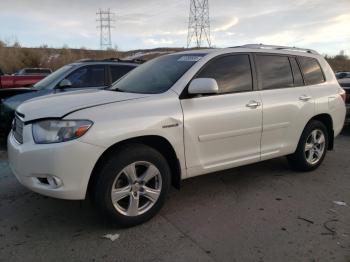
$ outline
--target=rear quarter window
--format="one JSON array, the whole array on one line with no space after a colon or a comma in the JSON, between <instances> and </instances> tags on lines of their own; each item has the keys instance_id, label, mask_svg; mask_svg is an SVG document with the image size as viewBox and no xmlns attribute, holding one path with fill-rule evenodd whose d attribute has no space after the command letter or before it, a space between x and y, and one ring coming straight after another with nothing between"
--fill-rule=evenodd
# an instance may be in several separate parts
<instances>
[{"instance_id":1,"label":"rear quarter window","mask_svg":"<svg viewBox=\"0 0 350 262\"><path fill-rule=\"evenodd\" d=\"M325 82L324 74L323 73L320 65L317 59L308 57L300 57L298 58L304 77L305 83L308 85L314 85L319 84Z\"/></svg>"}]
</instances>

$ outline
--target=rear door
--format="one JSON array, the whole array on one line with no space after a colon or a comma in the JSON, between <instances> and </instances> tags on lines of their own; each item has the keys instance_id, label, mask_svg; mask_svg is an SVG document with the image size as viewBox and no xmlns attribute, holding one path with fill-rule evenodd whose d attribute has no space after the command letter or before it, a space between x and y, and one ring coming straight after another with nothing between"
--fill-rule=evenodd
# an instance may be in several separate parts
<instances>
[{"instance_id":1,"label":"rear door","mask_svg":"<svg viewBox=\"0 0 350 262\"><path fill-rule=\"evenodd\" d=\"M314 102L309 89L304 83L299 65L295 57L290 57L286 55L264 54L256 54L255 58L258 74L260 93L263 105L263 129L261 143L261 152L262 160L291 153L295 150L301 133L309 119L314 115Z\"/></svg>"},{"instance_id":2,"label":"rear door","mask_svg":"<svg viewBox=\"0 0 350 262\"><path fill-rule=\"evenodd\" d=\"M254 78L252 73L251 58L249 54L233 54L215 58L204 66L195 78L213 78L217 81L219 88L219 94L212 95L192 96L186 96L181 101L184 117L184 132L186 163L188 170L188 176L193 176L236 166L257 161L260 159L260 143L262 124L262 116L261 101L258 92L253 89Z\"/></svg>"}]
</instances>

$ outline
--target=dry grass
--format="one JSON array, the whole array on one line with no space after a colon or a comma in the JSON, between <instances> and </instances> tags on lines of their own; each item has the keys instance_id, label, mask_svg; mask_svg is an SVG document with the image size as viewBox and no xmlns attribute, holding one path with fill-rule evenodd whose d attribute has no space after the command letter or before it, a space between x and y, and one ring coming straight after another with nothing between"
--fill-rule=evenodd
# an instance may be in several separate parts
<instances>
[{"instance_id":1,"label":"dry grass","mask_svg":"<svg viewBox=\"0 0 350 262\"><path fill-rule=\"evenodd\" d=\"M67 47L59 49L49 48L45 46L37 48L23 48L18 43L8 46L0 40L0 69L4 72L9 74L13 73L22 68L27 67L45 67L55 70L64 65L81 59L88 59L123 58L138 52L145 52L146 50L139 50L125 52L121 52L116 50L109 50L105 51L97 50L75 49L71 49ZM326 58L332 67L334 71L350 71L350 60L345 56L338 55L334 57L326 56ZM148 50L146 51L183 51L183 48L159 48L152 50ZM144 57L145 60L151 59L159 55L153 54Z\"/></svg>"},{"instance_id":2,"label":"dry grass","mask_svg":"<svg viewBox=\"0 0 350 262\"><path fill-rule=\"evenodd\" d=\"M55 70L64 65L78 60L87 58L94 59L98 59L115 58L122 57L121 53L113 50L107 51L77 49L61 48L63 49L41 48L23 48L19 46L7 47L0 45L0 67L3 72L11 74L22 68L27 67L46 67Z\"/></svg>"},{"instance_id":3,"label":"dry grass","mask_svg":"<svg viewBox=\"0 0 350 262\"><path fill-rule=\"evenodd\" d=\"M342 57L343 56L327 57L326 55L326 58L328 62L331 66L334 71L334 72L343 71L350 71L350 59L347 57L346 56Z\"/></svg>"}]
</instances>

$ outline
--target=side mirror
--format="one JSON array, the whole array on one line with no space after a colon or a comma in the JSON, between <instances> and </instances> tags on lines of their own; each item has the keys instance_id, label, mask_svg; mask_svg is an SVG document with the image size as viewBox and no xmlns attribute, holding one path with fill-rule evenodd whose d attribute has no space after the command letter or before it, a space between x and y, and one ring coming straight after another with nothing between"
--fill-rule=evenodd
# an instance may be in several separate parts
<instances>
[{"instance_id":1,"label":"side mirror","mask_svg":"<svg viewBox=\"0 0 350 262\"><path fill-rule=\"evenodd\" d=\"M59 84L58 87L64 89L64 88L68 88L72 87L72 85L71 81L67 79L63 79Z\"/></svg>"},{"instance_id":2,"label":"side mirror","mask_svg":"<svg viewBox=\"0 0 350 262\"><path fill-rule=\"evenodd\" d=\"M197 78L192 81L189 86L188 91L189 94L217 94L219 91L218 85L216 80L212 78Z\"/></svg>"}]
</instances>

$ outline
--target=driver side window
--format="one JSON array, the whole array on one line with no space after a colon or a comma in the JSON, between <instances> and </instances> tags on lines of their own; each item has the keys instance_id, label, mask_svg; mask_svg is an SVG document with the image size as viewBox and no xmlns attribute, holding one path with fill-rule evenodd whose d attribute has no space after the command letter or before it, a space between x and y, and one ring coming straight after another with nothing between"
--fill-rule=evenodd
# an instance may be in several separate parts
<instances>
[{"instance_id":1,"label":"driver side window","mask_svg":"<svg viewBox=\"0 0 350 262\"><path fill-rule=\"evenodd\" d=\"M196 78L212 78L216 80L219 88L219 93L234 93L252 91L253 87L252 74L250 62L249 55L245 54L240 54L236 55L227 55L216 59L208 63L202 70Z\"/></svg>"},{"instance_id":2,"label":"driver side window","mask_svg":"<svg viewBox=\"0 0 350 262\"><path fill-rule=\"evenodd\" d=\"M106 85L105 78L105 66L103 65L95 65L91 66L85 66L78 69L71 73L66 79L68 79L72 84L72 88L96 87L101 87Z\"/></svg>"}]
</instances>

